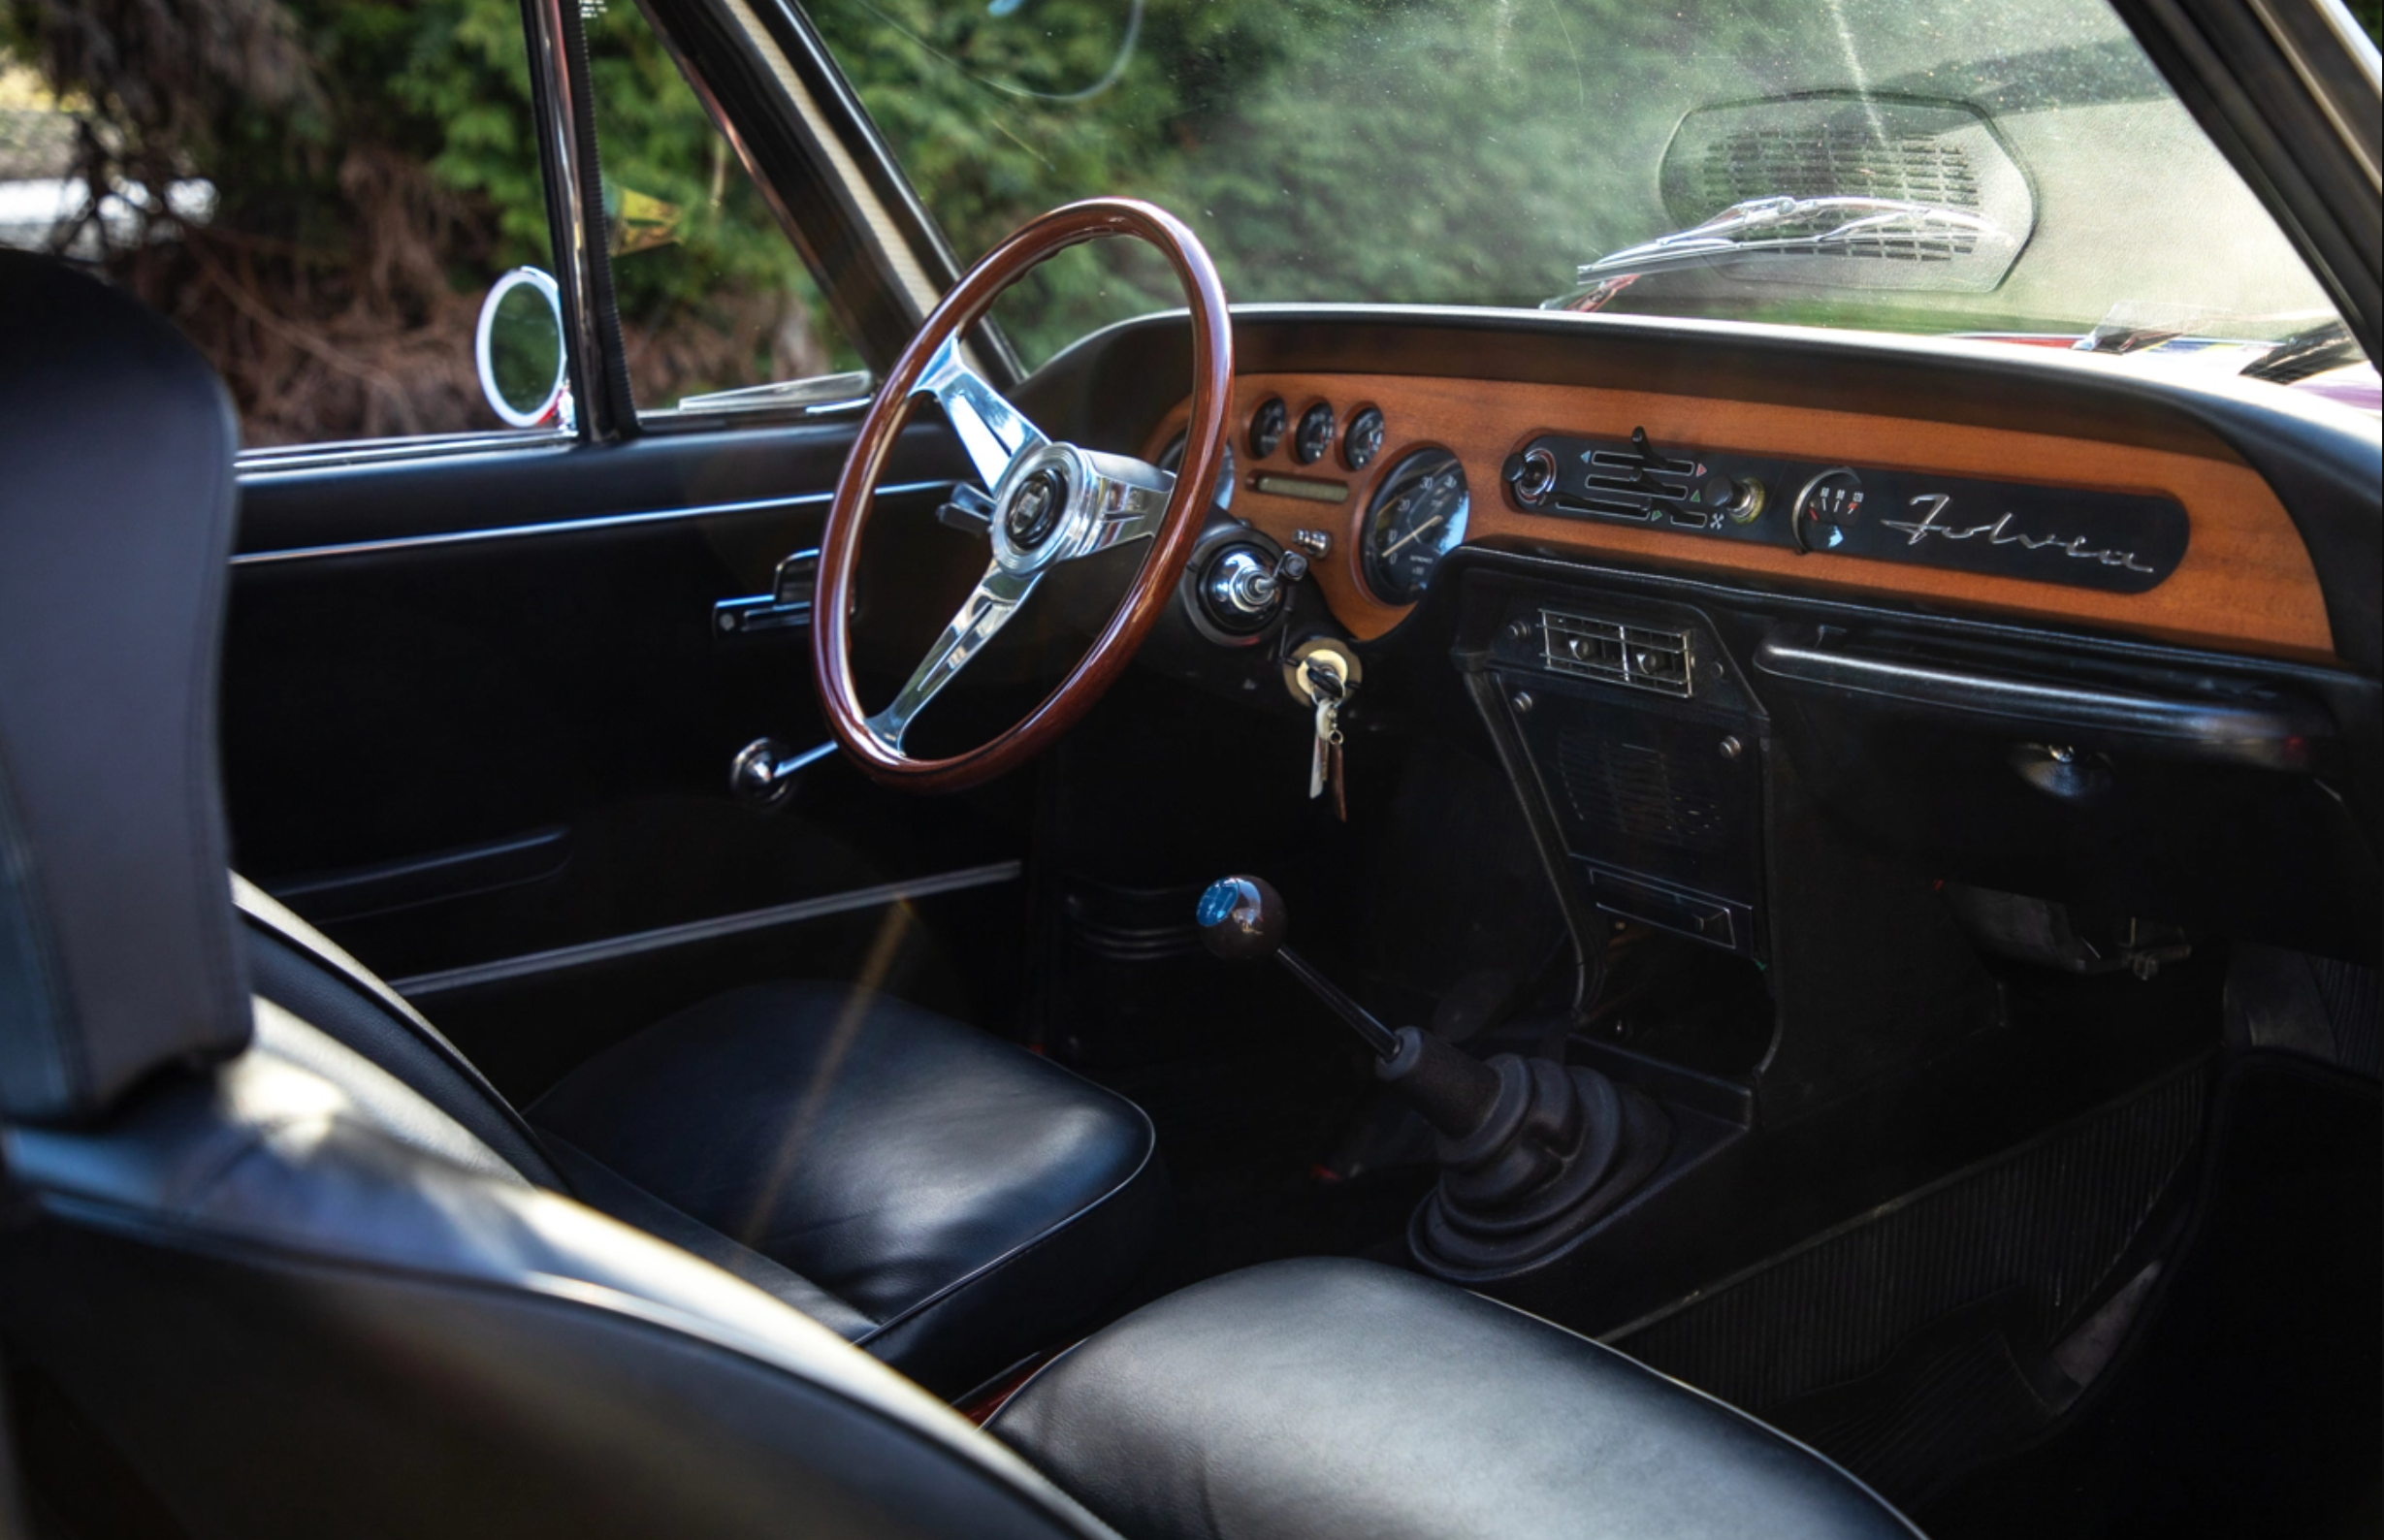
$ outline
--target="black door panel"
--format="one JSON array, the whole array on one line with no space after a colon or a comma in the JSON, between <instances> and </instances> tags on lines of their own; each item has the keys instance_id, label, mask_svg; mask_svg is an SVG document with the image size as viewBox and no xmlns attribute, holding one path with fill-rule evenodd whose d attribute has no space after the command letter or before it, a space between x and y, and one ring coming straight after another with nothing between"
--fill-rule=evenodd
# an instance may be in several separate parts
<instances>
[{"instance_id":1,"label":"black door panel","mask_svg":"<svg viewBox=\"0 0 2384 1540\"><path fill-rule=\"evenodd\" d=\"M787 932L866 933L889 897L961 874L961 888L1015 886L1026 818L1022 779L966 798L918 799L872 784L836 754L808 769L784 806L759 811L731 796L727 769L739 748L765 734L798 750L826 741L812 684L805 627L725 639L713 625L719 600L767 592L779 559L816 543L849 432L809 428L275 473L248 487L228 629L221 736L238 865L390 979L424 979L529 959L452 994L468 1026L426 999L467 1050L539 1080L647 1017L588 1004L590 968L606 980L601 1001L665 1008L790 965L852 975L869 950L847 942L823 957ZM958 460L942 434L920 431L902 448L872 526L899 538L874 554L863 620L884 611L906 635L932 621L977 575L983 546L933 522ZM697 921L725 921L739 942L686 930ZM936 896L915 912L929 918L955 906ZM999 926L965 945L999 946Z\"/></svg>"}]
</instances>

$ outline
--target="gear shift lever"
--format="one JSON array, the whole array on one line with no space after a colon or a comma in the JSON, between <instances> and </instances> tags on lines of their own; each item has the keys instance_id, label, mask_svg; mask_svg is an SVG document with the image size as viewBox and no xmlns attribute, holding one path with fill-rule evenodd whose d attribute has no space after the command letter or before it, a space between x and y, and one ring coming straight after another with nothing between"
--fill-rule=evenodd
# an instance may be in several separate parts
<instances>
[{"instance_id":1,"label":"gear shift lever","mask_svg":"<svg viewBox=\"0 0 2384 1540\"><path fill-rule=\"evenodd\" d=\"M1377 1075L1401 1092L1439 1132L1452 1139L1463 1139L1483 1125L1498 1100L1498 1078L1495 1071L1437 1038L1411 1026L1393 1031L1284 944L1289 919L1281 896L1261 878L1229 875L1208 886L1196 911L1202 941L1212 954L1230 961L1272 955L1344 1021L1375 1055Z\"/></svg>"},{"instance_id":2,"label":"gear shift lever","mask_svg":"<svg viewBox=\"0 0 2384 1540\"><path fill-rule=\"evenodd\" d=\"M1441 1181L1411 1224L1410 1242L1422 1259L1447 1272L1481 1275L1520 1266L1555 1249L1613 1208L1655 1172L1670 1146L1671 1123L1653 1101L1589 1068L1501 1054L1487 1062L1475 1059L1436 1036L1408 1025L1394 1032L1285 945L1289 917L1280 895L1261 878L1229 875L1203 891L1196 915L1202 940L1212 955L1235 961L1273 956L1356 1032L1376 1057L1375 1074L1409 1102L1440 1135Z\"/></svg>"}]
</instances>

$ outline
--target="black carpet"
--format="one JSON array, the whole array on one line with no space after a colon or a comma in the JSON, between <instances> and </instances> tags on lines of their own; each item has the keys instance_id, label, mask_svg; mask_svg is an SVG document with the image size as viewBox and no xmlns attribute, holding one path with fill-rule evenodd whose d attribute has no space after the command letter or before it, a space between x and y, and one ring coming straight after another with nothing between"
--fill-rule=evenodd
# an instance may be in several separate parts
<instances>
[{"instance_id":1,"label":"black carpet","mask_svg":"<svg viewBox=\"0 0 2384 1540\"><path fill-rule=\"evenodd\" d=\"M2384 1531L2384 1135L2376 1081L2283 1055L2251 1054L2236 1062L2221 1080L2199 1202L2185 1236L2129 1343L2046 1437L1937 1495L1914 1517L1935 1540L1985 1537L2376 1536Z\"/></svg>"}]
</instances>

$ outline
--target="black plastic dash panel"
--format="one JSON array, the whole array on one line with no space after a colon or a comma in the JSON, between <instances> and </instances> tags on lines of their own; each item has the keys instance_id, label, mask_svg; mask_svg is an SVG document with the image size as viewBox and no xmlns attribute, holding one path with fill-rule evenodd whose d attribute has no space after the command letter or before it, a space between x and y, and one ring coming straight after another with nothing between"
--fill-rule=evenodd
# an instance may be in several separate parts
<instances>
[{"instance_id":1,"label":"black plastic dash panel","mask_svg":"<svg viewBox=\"0 0 2384 1540\"><path fill-rule=\"evenodd\" d=\"M2146 593L2175 572L2187 548L2191 521L2183 507L2168 497L2045 486L1775 458L1666 444L1638 433L1628 441L1542 433L1510 459L1506 495L1513 506L1535 514L1654 527L1823 555L1843 555L2120 593Z\"/></svg>"}]
</instances>

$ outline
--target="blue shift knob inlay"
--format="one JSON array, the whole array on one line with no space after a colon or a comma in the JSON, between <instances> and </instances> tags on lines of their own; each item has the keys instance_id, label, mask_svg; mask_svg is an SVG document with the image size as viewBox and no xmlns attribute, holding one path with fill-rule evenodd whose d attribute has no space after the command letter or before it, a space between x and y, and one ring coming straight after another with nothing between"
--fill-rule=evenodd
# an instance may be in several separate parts
<instances>
[{"instance_id":1,"label":"blue shift knob inlay","mask_svg":"<svg viewBox=\"0 0 2384 1540\"><path fill-rule=\"evenodd\" d=\"M1204 890L1197 907L1197 922L1204 927L1215 926L1226 920L1242 898L1241 885L1236 879L1226 878L1213 882Z\"/></svg>"}]
</instances>

